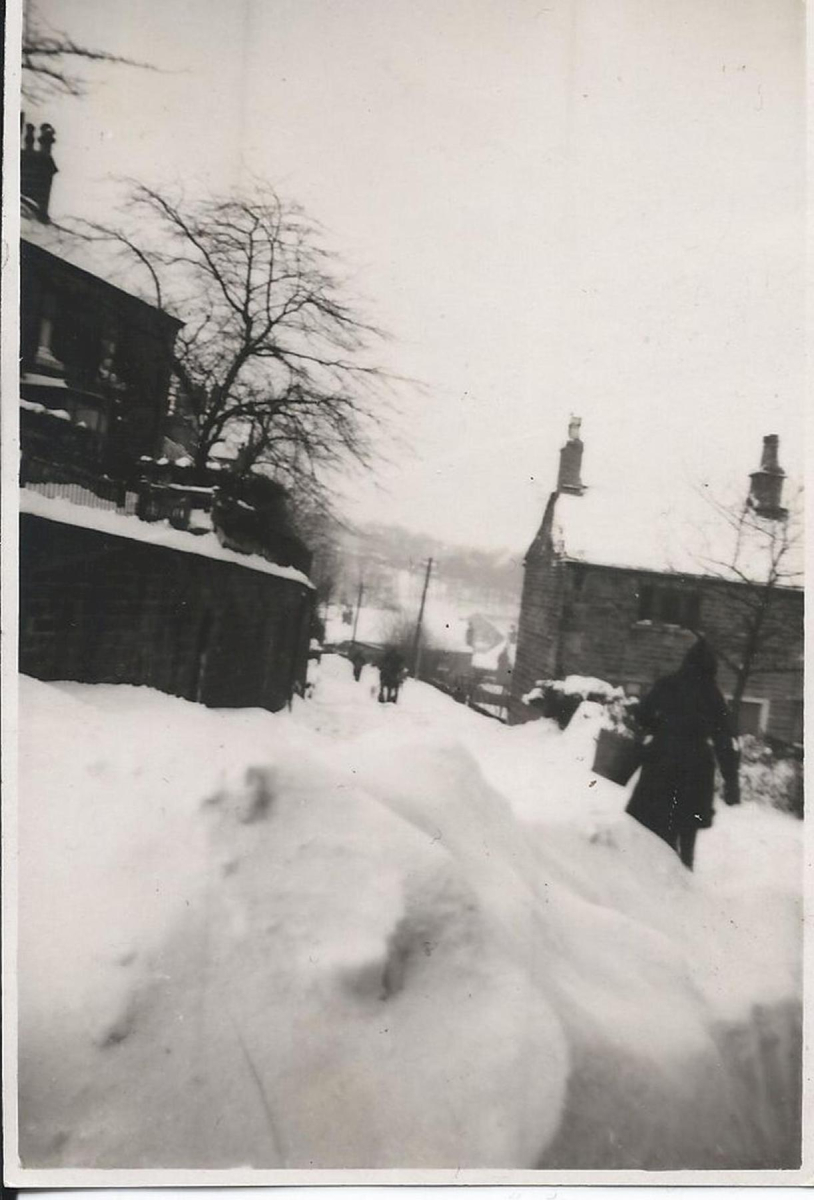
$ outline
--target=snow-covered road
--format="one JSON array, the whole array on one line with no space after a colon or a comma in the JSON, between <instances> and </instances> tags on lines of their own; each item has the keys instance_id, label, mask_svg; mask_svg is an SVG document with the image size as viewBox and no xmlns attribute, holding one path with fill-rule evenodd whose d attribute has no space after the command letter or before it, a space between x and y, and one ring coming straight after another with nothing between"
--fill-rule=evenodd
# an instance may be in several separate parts
<instances>
[{"instance_id":1,"label":"snow-covered road","mask_svg":"<svg viewBox=\"0 0 814 1200\"><path fill-rule=\"evenodd\" d=\"M800 821L754 805L723 811L699 841L698 872L690 876L668 849L624 815L625 792L589 773L598 712L586 704L565 734L543 721L510 730L410 681L397 706L376 704L369 670L356 685L346 660L325 657L315 696L284 715L242 710L216 712L144 689L22 682L20 801L20 1145L27 1166L335 1168L753 1168L794 1165L798 1138L802 831Z\"/></svg>"}]
</instances>

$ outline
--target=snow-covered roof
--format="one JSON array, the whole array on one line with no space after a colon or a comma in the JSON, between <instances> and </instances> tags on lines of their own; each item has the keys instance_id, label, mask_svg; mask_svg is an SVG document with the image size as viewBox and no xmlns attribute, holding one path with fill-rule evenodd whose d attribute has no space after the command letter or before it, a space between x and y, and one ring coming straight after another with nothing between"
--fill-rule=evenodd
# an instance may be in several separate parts
<instances>
[{"instance_id":1,"label":"snow-covered roof","mask_svg":"<svg viewBox=\"0 0 814 1200\"><path fill-rule=\"evenodd\" d=\"M278 565L256 554L240 554L223 546L214 532L196 535L175 529L166 522L145 522L135 517L111 511L78 505L63 497L48 497L22 487L19 502L20 511L47 519L192 554L297 582L308 587L314 587L306 575L293 567Z\"/></svg>"},{"instance_id":2,"label":"snow-covered roof","mask_svg":"<svg viewBox=\"0 0 814 1200\"><path fill-rule=\"evenodd\" d=\"M770 539L777 534L777 522L760 521L751 514L738 542L736 532L705 498L689 488L660 497L633 487L616 490L592 486L580 495L560 492L555 501L551 533L555 551L568 560L664 573L722 576L734 579L742 577L730 568L737 549L738 570L754 579L765 577ZM784 559L783 571L802 576L802 541Z\"/></svg>"},{"instance_id":3,"label":"snow-covered roof","mask_svg":"<svg viewBox=\"0 0 814 1200\"><path fill-rule=\"evenodd\" d=\"M23 212L21 219L20 235L21 239L65 261L78 268L102 279L108 279L111 273L112 257L109 246L104 247L101 243L82 238L56 223L46 223Z\"/></svg>"},{"instance_id":4,"label":"snow-covered roof","mask_svg":"<svg viewBox=\"0 0 814 1200\"><path fill-rule=\"evenodd\" d=\"M145 303L142 293L145 285L146 274L136 261L118 245L106 240L96 240L84 237L54 222L45 223L24 210L21 214L20 233L21 240L35 246ZM178 320L171 314L166 314L173 320Z\"/></svg>"},{"instance_id":5,"label":"snow-covered roof","mask_svg":"<svg viewBox=\"0 0 814 1200\"><path fill-rule=\"evenodd\" d=\"M469 638L469 618L461 616L454 607L448 604L427 602L422 624L425 639L433 649L442 650L447 652L468 655L472 655L472 647Z\"/></svg>"},{"instance_id":6,"label":"snow-covered roof","mask_svg":"<svg viewBox=\"0 0 814 1200\"><path fill-rule=\"evenodd\" d=\"M508 666L513 667L516 653L516 645L506 638L488 650L473 653L472 666L477 670L496 671L500 668L502 655L506 654Z\"/></svg>"}]
</instances>

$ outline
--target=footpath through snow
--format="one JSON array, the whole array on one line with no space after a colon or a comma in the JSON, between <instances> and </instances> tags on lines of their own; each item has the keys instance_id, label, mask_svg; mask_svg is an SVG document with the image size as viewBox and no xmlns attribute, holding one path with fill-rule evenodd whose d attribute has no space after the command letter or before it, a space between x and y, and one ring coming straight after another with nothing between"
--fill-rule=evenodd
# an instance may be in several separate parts
<instances>
[{"instance_id":1,"label":"footpath through snow","mask_svg":"<svg viewBox=\"0 0 814 1200\"><path fill-rule=\"evenodd\" d=\"M545 720L509 730L423 685L408 683L397 706L376 704L369 669L356 685L346 660L327 658L314 698L276 716L257 710L213 711L142 688L22 682L20 802L20 1146L24 1166L225 1168L763 1168L799 1166L802 825L793 818L754 805L718 812L714 828L699 838L697 874L689 875L667 848L624 814L625 792L590 773L599 710L584 704L564 734Z\"/></svg>"}]
</instances>

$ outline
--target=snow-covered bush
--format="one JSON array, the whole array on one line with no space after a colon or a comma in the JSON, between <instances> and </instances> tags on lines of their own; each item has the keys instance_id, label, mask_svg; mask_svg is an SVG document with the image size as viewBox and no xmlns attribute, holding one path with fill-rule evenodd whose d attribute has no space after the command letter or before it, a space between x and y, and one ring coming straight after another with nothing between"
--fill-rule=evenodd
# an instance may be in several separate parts
<instances>
[{"instance_id":1,"label":"snow-covered bush","mask_svg":"<svg viewBox=\"0 0 814 1200\"><path fill-rule=\"evenodd\" d=\"M540 712L542 716L555 720L564 729L581 703L586 700L599 703L606 707L613 726L624 724L623 715L627 703L623 689L597 678L572 675L562 680L538 680L535 685L522 699L524 704Z\"/></svg>"},{"instance_id":2,"label":"snow-covered bush","mask_svg":"<svg viewBox=\"0 0 814 1200\"><path fill-rule=\"evenodd\" d=\"M743 735L741 739L741 762L740 773L741 795L743 801L756 803L790 813L802 818L804 805L803 796L803 765L798 758L784 753L765 739L751 735Z\"/></svg>"}]
</instances>

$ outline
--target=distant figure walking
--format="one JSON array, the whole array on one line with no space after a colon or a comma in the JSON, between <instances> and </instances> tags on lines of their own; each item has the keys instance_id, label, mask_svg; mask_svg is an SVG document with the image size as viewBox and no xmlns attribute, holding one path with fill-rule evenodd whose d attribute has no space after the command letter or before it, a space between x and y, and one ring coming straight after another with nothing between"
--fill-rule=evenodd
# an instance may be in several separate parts
<instances>
[{"instance_id":1,"label":"distant figure walking","mask_svg":"<svg viewBox=\"0 0 814 1200\"><path fill-rule=\"evenodd\" d=\"M379 666L380 685L378 699L380 703L396 703L403 677L404 661L399 651L394 648L390 648L385 651Z\"/></svg>"},{"instance_id":2,"label":"distant figure walking","mask_svg":"<svg viewBox=\"0 0 814 1200\"><path fill-rule=\"evenodd\" d=\"M646 749L641 774L626 811L671 846L688 869L692 869L697 831L712 825L715 766L716 756L724 779L724 801L730 805L739 803L739 754L726 703L716 683L717 659L706 641L700 638L688 651L679 670L656 681L650 693L642 701L635 714L638 724L653 737Z\"/></svg>"},{"instance_id":3,"label":"distant figure walking","mask_svg":"<svg viewBox=\"0 0 814 1200\"><path fill-rule=\"evenodd\" d=\"M353 671L353 676L355 681L359 681L361 677L362 671L366 663L366 658L362 651L355 647L349 655L349 659L352 665Z\"/></svg>"}]
</instances>

